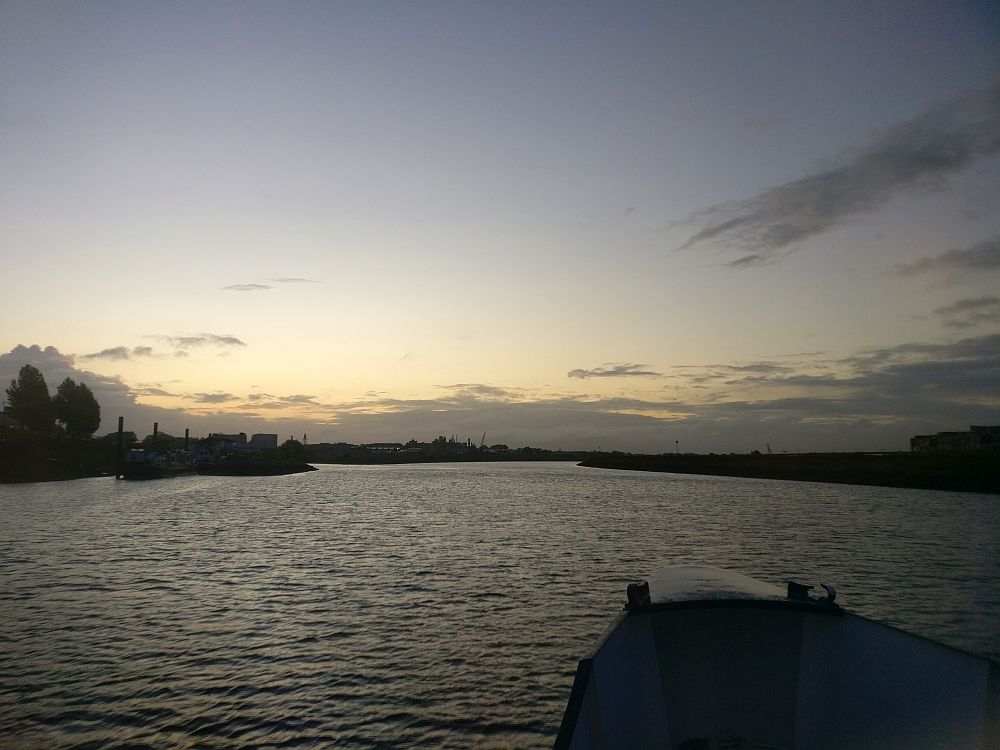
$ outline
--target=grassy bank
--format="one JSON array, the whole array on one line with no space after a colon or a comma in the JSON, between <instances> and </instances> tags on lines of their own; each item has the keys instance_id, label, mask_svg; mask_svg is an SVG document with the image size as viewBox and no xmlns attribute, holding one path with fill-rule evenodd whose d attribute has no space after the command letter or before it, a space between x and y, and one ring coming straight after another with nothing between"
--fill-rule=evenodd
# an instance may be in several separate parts
<instances>
[{"instance_id":1,"label":"grassy bank","mask_svg":"<svg viewBox=\"0 0 1000 750\"><path fill-rule=\"evenodd\" d=\"M692 454L643 455L614 453L591 454L580 464L587 467L759 478L976 492L1000 494L1000 457L994 452L972 453L824 453L771 455L755 454L702 455Z\"/></svg>"}]
</instances>

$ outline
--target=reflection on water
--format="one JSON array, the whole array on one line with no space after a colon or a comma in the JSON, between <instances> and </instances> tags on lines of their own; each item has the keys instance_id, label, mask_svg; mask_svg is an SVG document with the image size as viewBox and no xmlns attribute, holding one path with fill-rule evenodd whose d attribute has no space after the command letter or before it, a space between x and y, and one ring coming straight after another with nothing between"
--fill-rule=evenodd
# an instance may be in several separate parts
<instances>
[{"instance_id":1,"label":"reflection on water","mask_svg":"<svg viewBox=\"0 0 1000 750\"><path fill-rule=\"evenodd\" d=\"M993 496L757 480L600 471L563 464L476 464L385 467L325 467L317 473L269 478L188 477L141 484L106 480L0 487L0 727L12 745L28 747L189 746L326 746L546 747L555 735L578 659L622 604L625 584L666 563L702 563L731 567L775 584L789 578L836 583L843 606L973 651L1000 658L1000 502Z\"/></svg>"}]
</instances>

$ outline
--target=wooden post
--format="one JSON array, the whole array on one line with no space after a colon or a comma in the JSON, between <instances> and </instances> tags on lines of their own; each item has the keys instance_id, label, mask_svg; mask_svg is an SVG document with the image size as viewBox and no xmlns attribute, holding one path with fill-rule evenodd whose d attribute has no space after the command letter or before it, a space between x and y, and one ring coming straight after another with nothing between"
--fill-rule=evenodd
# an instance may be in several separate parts
<instances>
[{"instance_id":1,"label":"wooden post","mask_svg":"<svg viewBox=\"0 0 1000 750\"><path fill-rule=\"evenodd\" d=\"M119 415L118 422L117 445L115 465L115 478L120 480L123 476L123 465L124 437L123 433L124 421L123 417Z\"/></svg>"},{"instance_id":2,"label":"wooden post","mask_svg":"<svg viewBox=\"0 0 1000 750\"><path fill-rule=\"evenodd\" d=\"M185 452L189 449L189 428L185 428L184 444L183 448Z\"/></svg>"}]
</instances>

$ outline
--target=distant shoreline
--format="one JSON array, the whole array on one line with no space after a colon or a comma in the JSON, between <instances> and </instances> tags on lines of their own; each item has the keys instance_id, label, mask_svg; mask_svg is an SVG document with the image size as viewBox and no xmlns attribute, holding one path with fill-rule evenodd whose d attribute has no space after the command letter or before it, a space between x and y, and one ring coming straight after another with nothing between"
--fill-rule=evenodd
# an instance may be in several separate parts
<instances>
[{"instance_id":1,"label":"distant shoreline","mask_svg":"<svg viewBox=\"0 0 1000 750\"><path fill-rule=\"evenodd\" d=\"M403 465L441 463L475 463L579 461L590 454L582 452L552 451L541 449L528 449L502 454L461 453L457 454L418 454L401 451L385 453L356 452L345 455L335 455L319 453L308 456L306 461L249 463L215 467L201 467L184 475L266 476L314 471L312 464L352 465ZM19 484L60 481L99 477L114 477L113 467L83 470L53 460L20 466L15 470L7 471L0 467L0 484Z\"/></svg>"},{"instance_id":2,"label":"distant shoreline","mask_svg":"<svg viewBox=\"0 0 1000 750\"><path fill-rule=\"evenodd\" d=\"M444 454L434 455L399 452L379 454L374 453L308 457L311 463L350 465L406 465L432 463L479 463L572 461L583 467L591 468L769 479L1000 494L1000 457L994 452L938 453L822 453L798 454L640 454L533 450L502 455ZM0 483L20 483L54 481L114 475L102 470L81 470L53 461L30 467L22 466L18 472L0 472Z\"/></svg>"},{"instance_id":3,"label":"distant shoreline","mask_svg":"<svg viewBox=\"0 0 1000 750\"><path fill-rule=\"evenodd\" d=\"M579 465L592 468L630 470L846 484L1000 494L1000 456L995 452L939 453L822 453L777 455L761 454L673 454L651 455L621 454L597 454L588 456Z\"/></svg>"}]
</instances>

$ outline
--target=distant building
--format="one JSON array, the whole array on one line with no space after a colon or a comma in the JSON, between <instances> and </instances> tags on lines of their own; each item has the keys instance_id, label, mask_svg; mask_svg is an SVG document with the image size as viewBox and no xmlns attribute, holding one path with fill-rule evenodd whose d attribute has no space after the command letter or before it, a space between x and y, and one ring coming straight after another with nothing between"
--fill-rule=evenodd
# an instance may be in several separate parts
<instances>
[{"instance_id":1,"label":"distant building","mask_svg":"<svg viewBox=\"0 0 1000 750\"><path fill-rule=\"evenodd\" d=\"M464 443L456 441L449 441L446 445L445 450L447 453L454 454L464 454L472 449L471 443Z\"/></svg>"},{"instance_id":2,"label":"distant building","mask_svg":"<svg viewBox=\"0 0 1000 750\"><path fill-rule=\"evenodd\" d=\"M209 439L216 440L222 442L231 442L236 445L243 445L247 444L247 435L243 432L236 434L214 433L209 434Z\"/></svg>"},{"instance_id":3,"label":"distant building","mask_svg":"<svg viewBox=\"0 0 1000 750\"><path fill-rule=\"evenodd\" d=\"M241 432L236 434L212 433L209 435L208 440L212 445L212 452L217 456L221 456L236 453L245 453L250 450L246 433Z\"/></svg>"},{"instance_id":4,"label":"distant building","mask_svg":"<svg viewBox=\"0 0 1000 750\"><path fill-rule=\"evenodd\" d=\"M393 443L389 442L377 442L375 443L363 444L361 447L373 452L393 452L403 450L403 444L397 442Z\"/></svg>"},{"instance_id":5,"label":"distant building","mask_svg":"<svg viewBox=\"0 0 1000 750\"><path fill-rule=\"evenodd\" d=\"M256 450L265 450L276 449L278 446L278 434L254 434L251 438L249 442L250 447Z\"/></svg>"},{"instance_id":6,"label":"distant building","mask_svg":"<svg viewBox=\"0 0 1000 750\"><path fill-rule=\"evenodd\" d=\"M971 426L968 431L960 432L954 431L942 432L932 435L918 435L910 438L910 446L911 452L936 452L997 450L1000 446L1000 426Z\"/></svg>"}]
</instances>

